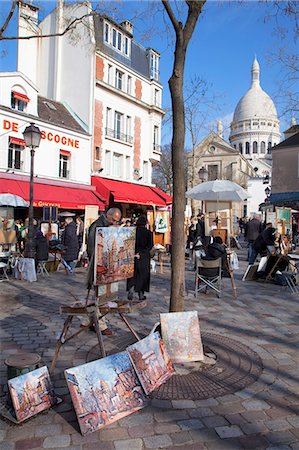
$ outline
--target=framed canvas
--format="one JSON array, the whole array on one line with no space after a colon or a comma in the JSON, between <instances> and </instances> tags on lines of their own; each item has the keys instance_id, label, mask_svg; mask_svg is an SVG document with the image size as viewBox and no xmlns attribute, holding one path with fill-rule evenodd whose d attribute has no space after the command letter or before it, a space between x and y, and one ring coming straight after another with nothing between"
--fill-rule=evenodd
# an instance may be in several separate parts
<instances>
[{"instance_id":1,"label":"framed canvas","mask_svg":"<svg viewBox=\"0 0 299 450\"><path fill-rule=\"evenodd\" d=\"M137 411L146 406L147 401L133 367L129 357L128 353L124 351L83 365L65 370L65 376L70 392L75 411L77 415L81 433L84 435L102 428L109 424Z\"/></svg>"},{"instance_id":2,"label":"framed canvas","mask_svg":"<svg viewBox=\"0 0 299 450\"><path fill-rule=\"evenodd\" d=\"M95 285L99 285L111 283L132 277L134 273L134 264L136 229L136 227L100 227L96 229L95 252L95 271L94 275Z\"/></svg>"},{"instance_id":3,"label":"framed canvas","mask_svg":"<svg viewBox=\"0 0 299 450\"><path fill-rule=\"evenodd\" d=\"M171 361L164 346L164 344L158 331L150 334L147 337L127 347L127 350L138 377L141 384L146 394L148 394L154 390L169 379L175 372Z\"/></svg>"},{"instance_id":4,"label":"framed canvas","mask_svg":"<svg viewBox=\"0 0 299 450\"><path fill-rule=\"evenodd\" d=\"M204 357L197 311L191 311L187 312L180 312L164 313L160 314L161 328L162 336L168 355L173 362L180 362L203 361Z\"/></svg>"},{"instance_id":5,"label":"framed canvas","mask_svg":"<svg viewBox=\"0 0 299 450\"><path fill-rule=\"evenodd\" d=\"M47 367L45 366L12 379L8 380L8 386L15 414L17 420L21 422L51 407L56 403L56 399Z\"/></svg>"}]
</instances>

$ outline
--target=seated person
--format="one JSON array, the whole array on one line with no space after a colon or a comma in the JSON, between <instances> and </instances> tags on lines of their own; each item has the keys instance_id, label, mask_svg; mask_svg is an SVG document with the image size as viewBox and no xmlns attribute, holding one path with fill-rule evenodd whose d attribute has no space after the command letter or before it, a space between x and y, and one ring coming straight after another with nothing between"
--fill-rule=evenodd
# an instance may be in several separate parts
<instances>
[{"instance_id":1,"label":"seated person","mask_svg":"<svg viewBox=\"0 0 299 450\"><path fill-rule=\"evenodd\" d=\"M228 262L226 247L223 243L221 236L217 236L213 238L213 242L207 245L206 250L206 256L201 259L206 260L215 260L219 258L221 258L222 264L222 277L230 277ZM207 269L215 271L216 277L217 273L217 269ZM211 276L213 276L212 273Z\"/></svg>"}]
</instances>

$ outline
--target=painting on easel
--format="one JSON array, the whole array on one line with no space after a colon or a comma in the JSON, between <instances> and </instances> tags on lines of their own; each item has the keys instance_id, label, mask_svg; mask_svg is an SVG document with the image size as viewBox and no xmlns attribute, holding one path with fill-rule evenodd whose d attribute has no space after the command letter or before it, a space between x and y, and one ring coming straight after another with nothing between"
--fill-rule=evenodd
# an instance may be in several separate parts
<instances>
[{"instance_id":1,"label":"painting on easel","mask_svg":"<svg viewBox=\"0 0 299 450\"><path fill-rule=\"evenodd\" d=\"M128 278L132 277L134 273L134 265L135 245L136 229L133 227L101 227L96 229L95 265L95 273L94 275L95 285L101 285L111 283Z\"/></svg>"},{"instance_id":2,"label":"painting on easel","mask_svg":"<svg viewBox=\"0 0 299 450\"><path fill-rule=\"evenodd\" d=\"M203 348L201 339L198 315L197 311L189 311L187 312L182 312L162 313L160 314L162 337L167 351L172 361L178 363L183 362L200 361L204 360Z\"/></svg>"},{"instance_id":3,"label":"painting on easel","mask_svg":"<svg viewBox=\"0 0 299 450\"><path fill-rule=\"evenodd\" d=\"M83 365L65 370L65 375L73 403L78 419L81 432L84 435L100 429L109 424L137 411L147 405L147 401L137 377L127 352L122 352Z\"/></svg>"},{"instance_id":4,"label":"painting on easel","mask_svg":"<svg viewBox=\"0 0 299 450\"><path fill-rule=\"evenodd\" d=\"M15 413L16 419L21 422L53 406L57 401L50 378L48 370L46 366L45 366L32 371L9 380L8 381L8 385L11 398Z\"/></svg>"},{"instance_id":5,"label":"painting on easel","mask_svg":"<svg viewBox=\"0 0 299 450\"><path fill-rule=\"evenodd\" d=\"M149 334L147 337L129 346L127 350L142 386L146 394L148 394L168 380L175 372L171 361L164 347L164 345L160 335L157 331Z\"/></svg>"}]
</instances>

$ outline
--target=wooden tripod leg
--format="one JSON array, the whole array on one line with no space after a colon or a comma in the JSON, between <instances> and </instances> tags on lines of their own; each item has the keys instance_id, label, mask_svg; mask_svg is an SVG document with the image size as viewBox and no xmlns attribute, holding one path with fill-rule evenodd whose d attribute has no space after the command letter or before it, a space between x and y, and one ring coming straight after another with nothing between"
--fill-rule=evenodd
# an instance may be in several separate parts
<instances>
[{"instance_id":1,"label":"wooden tripod leg","mask_svg":"<svg viewBox=\"0 0 299 450\"><path fill-rule=\"evenodd\" d=\"M61 347L64 343L65 341L66 335L73 319L73 316L69 315L66 319L61 333L59 339L58 339L55 352L50 369L50 371L51 373L54 369L55 368L59 353Z\"/></svg>"},{"instance_id":2,"label":"wooden tripod leg","mask_svg":"<svg viewBox=\"0 0 299 450\"><path fill-rule=\"evenodd\" d=\"M119 312L119 314L121 318L127 326L131 332L138 341L142 340L141 339L139 336L130 324L127 319L123 314Z\"/></svg>"}]
</instances>

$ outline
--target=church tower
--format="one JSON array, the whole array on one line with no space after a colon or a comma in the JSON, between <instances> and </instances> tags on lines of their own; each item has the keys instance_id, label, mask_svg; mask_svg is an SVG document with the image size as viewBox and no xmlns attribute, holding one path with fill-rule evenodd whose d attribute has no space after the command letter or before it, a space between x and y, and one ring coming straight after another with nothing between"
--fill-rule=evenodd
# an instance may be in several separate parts
<instances>
[{"instance_id":1,"label":"church tower","mask_svg":"<svg viewBox=\"0 0 299 450\"><path fill-rule=\"evenodd\" d=\"M256 57L252 63L251 76L251 87L240 100L236 107L231 125L231 129L229 139L232 146L248 159L253 160L262 160L271 166L271 147L279 143L280 139L279 122L275 106L269 95L260 87L260 67Z\"/></svg>"}]
</instances>

